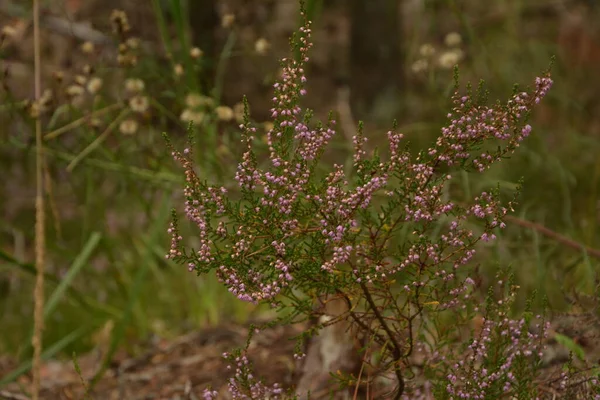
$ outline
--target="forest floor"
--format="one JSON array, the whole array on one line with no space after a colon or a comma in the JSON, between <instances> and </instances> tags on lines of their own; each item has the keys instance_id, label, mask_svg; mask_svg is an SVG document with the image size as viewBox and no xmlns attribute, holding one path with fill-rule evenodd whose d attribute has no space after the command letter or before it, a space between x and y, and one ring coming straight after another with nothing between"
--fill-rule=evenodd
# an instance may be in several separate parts
<instances>
[{"instance_id":1,"label":"forest floor","mask_svg":"<svg viewBox=\"0 0 600 400\"><path fill-rule=\"evenodd\" d=\"M245 345L248 328L227 323L226 325L190 333L171 340L157 339L146 345L144 350L132 358L124 349L118 352L99 381L87 394L89 382L102 364L102 349L97 349L78 358L77 363L82 373L78 375L73 360L48 361L43 365L41 398L50 400L93 399L126 399L130 400L153 399L201 399L204 389L210 386L219 393L219 398L226 397L228 380L232 374L227 368L227 361L223 357L223 353ZM264 375L265 383L278 383L288 387L294 382L297 370L293 355L295 342L289 338L300 333L299 327L276 327L264 331L254 336L247 351L257 371ZM21 393L21 389L30 387L30 374L19 377L18 381L0 389L0 399L24 400L30 398ZM15 364L6 359L0 362L0 377L14 368Z\"/></svg>"}]
</instances>

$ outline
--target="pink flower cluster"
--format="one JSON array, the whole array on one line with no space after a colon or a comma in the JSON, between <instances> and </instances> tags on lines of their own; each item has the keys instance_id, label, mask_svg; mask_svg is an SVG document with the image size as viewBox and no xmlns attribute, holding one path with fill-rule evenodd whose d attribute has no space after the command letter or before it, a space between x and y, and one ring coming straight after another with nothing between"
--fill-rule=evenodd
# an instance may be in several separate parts
<instances>
[{"instance_id":1,"label":"pink flower cluster","mask_svg":"<svg viewBox=\"0 0 600 400\"><path fill-rule=\"evenodd\" d=\"M270 387L265 385L261 382L256 380L252 372L249 360L243 352L235 355L224 352L223 357L228 359L234 363L234 365L229 365L228 369L234 369L234 376L229 379L228 386L229 392L234 400L248 400L267 399L278 400L283 399L283 389L277 382Z\"/></svg>"},{"instance_id":2,"label":"pink flower cluster","mask_svg":"<svg viewBox=\"0 0 600 400\"><path fill-rule=\"evenodd\" d=\"M429 155L437 157L438 161L445 163L449 166L459 164L468 158L477 171L482 172L504 156L513 152L518 147L520 142L530 134L532 129L528 124L521 126L520 122L525 118L547 93L553 82L549 76L535 78L535 88L532 93L524 92L517 93L504 105L497 105L493 107L476 104L472 96L468 95L461 95L457 90L453 97L454 109L447 116L450 121L449 125L443 128L435 146L428 150ZM507 142L504 148L499 151L484 151L478 155L472 154L478 146L493 140L499 140Z\"/></svg>"},{"instance_id":3,"label":"pink flower cluster","mask_svg":"<svg viewBox=\"0 0 600 400\"><path fill-rule=\"evenodd\" d=\"M448 383L446 387L447 393L456 399L485 399L494 394L506 394L511 393L518 381L518 363L536 364L542 356L542 335L530 332L524 319L515 320L505 317L499 321L491 320L484 320L481 332L477 338L469 345L467 357L459 359L452 367L452 372L447 377Z\"/></svg>"}]
</instances>

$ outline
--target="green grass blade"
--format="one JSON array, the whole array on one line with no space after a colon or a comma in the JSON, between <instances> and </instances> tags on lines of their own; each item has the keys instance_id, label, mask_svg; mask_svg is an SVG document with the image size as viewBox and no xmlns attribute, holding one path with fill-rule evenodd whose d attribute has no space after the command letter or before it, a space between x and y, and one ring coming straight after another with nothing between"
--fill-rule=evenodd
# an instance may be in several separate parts
<instances>
[{"instance_id":1,"label":"green grass blade","mask_svg":"<svg viewBox=\"0 0 600 400\"><path fill-rule=\"evenodd\" d=\"M215 78L215 87L213 91L213 97L218 104L220 104L227 66L227 62L231 57L235 43L237 38L234 30L228 36L228 37L223 49L220 54L217 64Z\"/></svg>"},{"instance_id":2,"label":"green grass blade","mask_svg":"<svg viewBox=\"0 0 600 400\"><path fill-rule=\"evenodd\" d=\"M82 250L76 258L67 273L58 286L51 295L47 301L44 310L44 318L47 319L52 313L58 304L58 303L63 297L66 291L70 286L74 279L82 269L99 243L102 235L95 231L90 237Z\"/></svg>"},{"instance_id":3,"label":"green grass blade","mask_svg":"<svg viewBox=\"0 0 600 400\"><path fill-rule=\"evenodd\" d=\"M188 36L186 31L187 27L186 21L184 17L185 12L184 9L184 5L181 0L169 0L170 10L174 21L177 32L178 39L183 50L188 52L191 47Z\"/></svg>"},{"instance_id":4,"label":"green grass blade","mask_svg":"<svg viewBox=\"0 0 600 400\"><path fill-rule=\"evenodd\" d=\"M70 285L87 261L89 257L96 247L100 240L101 236L98 232L94 232L83 249L76 258L66 275L60 282L57 287L46 302L44 309L44 321L47 321L57 306L59 302L70 287ZM27 354L32 350L31 339L34 331L30 330L24 352ZM106 309L110 310L110 307L103 307L104 313L115 315L115 309L107 313Z\"/></svg>"},{"instance_id":5,"label":"green grass blade","mask_svg":"<svg viewBox=\"0 0 600 400\"><path fill-rule=\"evenodd\" d=\"M90 297L84 295L76 289L70 286L66 287L66 294L83 308L91 312L100 312L112 317L121 315L120 310L117 309L106 304L101 303ZM18 270L34 277L36 274L36 270L34 264L30 263L24 263L19 261L10 255L0 250L0 259L6 262L9 267L14 267ZM54 274L46 272L45 275L45 281L57 286L61 284L62 279L60 279Z\"/></svg>"},{"instance_id":6,"label":"green grass blade","mask_svg":"<svg viewBox=\"0 0 600 400\"><path fill-rule=\"evenodd\" d=\"M572 339L567 336L557 333L554 335L554 339L561 345L568 349L572 353L580 360L585 360L585 352L583 348L579 345Z\"/></svg>"},{"instance_id":7,"label":"green grass blade","mask_svg":"<svg viewBox=\"0 0 600 400\"><path fill-rule=\"evenodd\" d=\"M161 39L166 53L172 56L172 50L170 42L170 39L168 35L168 30L166 24L161 6L159 0L152 0L152 5L153 9L157 22L160 34Z\"/></svg>"},{"instance_id":8,"label":"green grass blade","mask_svg":"<svg viewBox=\"0 0 600 400\"><path fill-rule=\"evenodd\" d=\"M125 336L126 330L130 323L143 288L146 281L146 277L150 270L154 255L152 249L157 241L163 233L166 222L170 213L170 203L166 194L161 202L163 206L159 214L155 219L154 225L149 234L144 242L149 243L144 250L141 256L140 262L140 266L136 273L128 295L128 300L122 317L116 325L112 335L109 347L100 369L92 379L90 383L90 391L98 383L104 374L114 355Z\"/></svg>"}]
</instances>

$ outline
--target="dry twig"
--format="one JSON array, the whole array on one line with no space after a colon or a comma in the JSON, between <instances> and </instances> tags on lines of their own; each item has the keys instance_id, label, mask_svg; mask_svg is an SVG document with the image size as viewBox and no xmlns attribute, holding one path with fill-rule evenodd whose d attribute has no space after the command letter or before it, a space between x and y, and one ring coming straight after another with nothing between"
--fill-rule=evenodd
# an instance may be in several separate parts
<instances>
[{"instance_id":1,"label":"dry twig","mask_svg":"<svg viewBox=\"0 0 600 400\"><path fill-rule=\"evenodd\" d=\"M540 224L518 218L518 217L509 215L505 216L506 220L522 227L533 229L546 236L566 246L576 250L585 251L589 255L594 257L600 259L600 250L595 249L575 241L544 226Z\"/></svg>"},{"instance_id":2,"label":"dry twig","mask_svg":"<svg viewBox=\"0 0 600 400\"><path fill-rule=\"evenodd\" d=\"M15 393L3 390L0 390L0 399L13 400L31 400L27 396L17 393Z\"/></svg>"}]
</instances>

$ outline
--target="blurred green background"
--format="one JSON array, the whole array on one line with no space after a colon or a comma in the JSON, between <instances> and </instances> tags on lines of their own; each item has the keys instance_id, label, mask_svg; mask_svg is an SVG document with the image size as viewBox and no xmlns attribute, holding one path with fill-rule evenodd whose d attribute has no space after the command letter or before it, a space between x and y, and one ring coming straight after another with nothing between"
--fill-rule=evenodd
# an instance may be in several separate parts
<instances>
[{"instance_id":1,"label":"blurred green background","mask_svg":"<svg viewBox=\"0 0 600 400\"><path fill-rule=\"evenodd\" d=\"M212 276L200 277L164 259L170 242L166 232L172 207L181 207L183 174L168 152L160 133L168 132L177 147L183 146L189 121L195 121L197 167L205 179L234 187L241 96L247 95L260 136L269 128L270 88L278 74L278 58L289 54L288 39L299 23L297 1L175 0L150 1L48 0L43 3L42 32L43 81L48 93L41 108L46 147L47 249L45 356L68 355L102 346L132 350L153 337L168 338L227 320L242 322L261 311L235 300ZM458 63L462 84L485 80L490 93L490 102L510 96L514 84L530 85L556 55L553 71L554 87L532 117L533 134L513 157L481 176L460 175L452 193L461 200L497 184L510 195L522 177L525 185L515 217L536 223L574 242L569 245L530 227L513 223L499 240L483 249L477 261L490 278L498 265L512 265L522 286L546 294L553 308L564 309L573 293L594 294L599 260L576 246L600 249L600 4L596 1L503 0L493 1L389 0L307 1L308 14L313 18L314 46L309 67L307 104L323 120L331 109L338 114L340 130L331 155L342 163L349 155L349 145L358 120L365 121L365 131L373 146L386 144L383 138L395 119L415 150L428 145L446 122L454 65ZM4 1L0 7L2 86L0 145L0 213L0 354L21 360L29 359L33 309L35 168L33 87L32 15L27 1ZM114 11L118 7L126 12L127 19Z\"/></svg>"}]
</instances>

